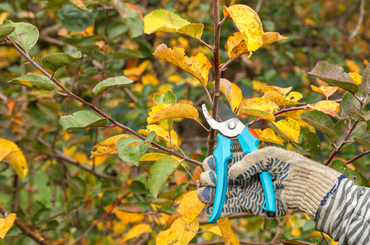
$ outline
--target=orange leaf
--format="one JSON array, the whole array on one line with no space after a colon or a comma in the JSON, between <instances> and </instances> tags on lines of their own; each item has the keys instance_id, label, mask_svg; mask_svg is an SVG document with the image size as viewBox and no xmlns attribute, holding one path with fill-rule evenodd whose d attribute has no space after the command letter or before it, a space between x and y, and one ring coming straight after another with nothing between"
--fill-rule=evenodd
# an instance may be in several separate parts
<instances>
[{"instance_id":1,"label":"orange leaf","mask_svg":"<svg viewBox=\"0 0 370 245\"><path fill-rule=\"evenodd\" d=\"M200 182L200 175L203 171L201 167L199 166L198 166L194 169L193 173L193 177L196 181L199 180Z\"/></svg>"},{"instance_id":2,"label":"orange leaf","mask_svg":"<svg viewBox=\"0 0 370 245\"><path fill-rule=\"evenodd\" d=\"M353 61L348 59L345 59L346 64L350 71L352 72L359 73L360 71L360 69L356 62Z\"/></svg>"},{"instance_id":3,"label":"orange leaf","mask_svg":"<svg viewBox=\"0 0 370 245\"><path fill-rule=\"evenodd\" d=\"M284 141L280 136L275 134L273 130L269 128L267 128L262 131L261 129L254 129L255 132L258 136L261 141L269 142L279 144L283 146L284 146Z\"/></svg>"},{"instance_id":4,"label":"orange leaf","mask_svg":"<svg viewBox=\"0 0 370 245\"><path fill-rule=\"evenodd\" d=\"M14 213L9 213L4 220L4 218L0 218L0 238L3 239L8 231L12 226L15 220L16 216L16 214Z\"/></svg>"},{"instance_id":5,"label":"orange leaf","mask_svg":"<svg viewBox=\"0 0 370 245\"><path fill-rule=\"evenodd\" d=\"M337 112L339 112L339 105L337 102L333 101L330 101L326 100L324 101L320 101L313 105L308 104L307 106L311 108L322 112L330 115L334 117L335 117Z\"/></svg>"},{"instance_id":6,"label":"orange leaf","mask_svg":"<svg viewBox=\"0 0 370 245\"><path fill-rule=\"evenodd\" d=\"M199 114L197 109L191 105L187 104L183 104L177 103L171 105L156 112L154 116L153 116L150 121L150 117L148 120L148 123L155 123L159 121L167 119L180 118L187 118L196 120L199 118Z\"/></svg>"},{"instance_id":7,"label":"orange leaf","mask_svg":"<svg viewBox=\"0 0 370 245\"><path fill-rule=\"evenodd\" d=\"M320 93L326 96L327 98L337 91L338 87L332 86L323 86L317 87L313 85L310 85L313 91ZM361 79L360 80L361 82Z\"/></svg>"},{"instance_id":8,"label":"orange leaf","mask_svg":"<svg viewBox=\"0 0 370 245\"><path fill-rule=\"evenodd\" d=\"M291 118L286 118L288 119L277 121L279 122L272 122L283 135L297 143L299 142L298 137L299 139L300 128L299 123L295 120Z\"/></svg>"},{"instance_id":9,"label":"orange leaf","mask_svg":"<svg viewBox=\"0 0 370 245\"><path fill-rule=\"evenodd\" d=\"M10 101L7 103L8 111L7 115L12 115L13 110L15 105L15 101L13 100L11 101Z\"/></svg>"},{"instance_id":10,"label":"orange leaf","mask_svg":"<svg viewBox=\"0 0 370 245\"><path fill-rule=\"evenodd\" d=\"M229 219L227 217L222 219L217 220L217 224L219 225L222 235L222 237L226 245L238 245L240 244L233 231L231 227Z\"/></svg>"},{"instance_id":11,"label":"orange leaf","mask_svg":"<svg viewBox=\"0 0 370 245\"><path fill-rule=\"evenodd\" d=\"M175 181L177 185L179 185L183 183L187 183L188 181L188 179L186 175L184 175L186 174L178 170L176 170L174 174Z\"/></svg>"},{"instance_id":12,"label":"orange leaf","mask_svg":"<svg viewBox=\"0 0 370 245\"><path fill-rule=\"evenodd\" d=\"M225 95L230 105L232 110L235 111L239 106L241 102L242 98L242 92L238 86L236 84L232 83L226 79L221 78L220 81L220 88L221 92Z\"/></svg>"},{"instance_id":13,"label":"orange leaf","mask_svg":"<svg viewBox=\"0 0 370 245\"><path fill-rule=\"evenodd\" d=\"M158 46L153 54L155 56L163 59L179 67L190 74L196 78L201 82L203 86L207 86L209 70L212 66L205 55L203 53L199 53L195 56L190 57L186 57L184 49L175 47L172 49L168 49L166 44L162 44Z\"/></svg>"},{"instance_id":14,"label":"orange leaf","mask_svg":"<svg viewBox=\"0 0 370 245\"><path fill-rule=\"evenodd\" d=\"M183 215L183 218L186 223L189 224L198 216L204 207L204 204L198 200L197 193L197 191L192 191L188 193L187 193L182 200L178 210L179 213Z\"/></svg>"},{"instance_id":15,"label":"orange leaf","mask_svg":"<svg viewBox=\"0 0 370 245\"><path fill-rule=\"evenodd\" d=\"M241 33L249 51L254 51L261 47L263 43L263 37L262 39L263 33L262 24L258 15L253 9L245 5L236 4L228 8L228 7L224 6L223 12L225 17L231 18Z\"/></svg>"}]
</instances>

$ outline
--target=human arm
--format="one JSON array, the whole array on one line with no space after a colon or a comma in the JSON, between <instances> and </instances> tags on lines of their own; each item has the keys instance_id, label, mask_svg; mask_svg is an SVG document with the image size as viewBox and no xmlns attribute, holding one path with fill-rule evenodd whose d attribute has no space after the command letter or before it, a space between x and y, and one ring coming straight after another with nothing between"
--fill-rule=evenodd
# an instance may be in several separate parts
<instances>
[{"instance_id":1,"label":"human arm","mask_svg":"<svg viewBox=\"0 0 370 245\"><path fill-rule=\"evenodd\" d=\"M306 213L314 220L317 218L316 222L318 230L323 231L335 239L337 234L342 234L341 232L335 233L342 224L337 224L336 220L325 217L324 213L333 212L337 215L339 219L347 219L336 213L345 211L351 208L344 210L330 206L330 202L333 198L337 198L335 202L344 197L337 197L333 194L339 186L343 189L344 183L353 182L347 179L342 180L345 176L338 172L321 164L308 159L296 153L275 147L268 147L242 157L237 155L229 165L229 184L223 211L220 217L225 217L235 213L244 212L248 212L263 216L276 217L284 216L288 209L298 209ZM210 215L212 208L214 188L216 182L215 169L212 157L205 160L203 165L206 172L202 173L201 177L202 187L198 191L198 195L201 201L210 205L206 210L206 215ZM277 213L267 213L260 209L264 199L263 194L263 190L256 174L266 169L273 180L277 206ZM348 233L355 223L346 221L347 228L340 227L340 229L347 229ZM346 193L345 197L348 203L356 197ZM351 220L358 221L360 217L352 217ZM350 239L343 236L345 238L338 237L337 240ZM362 223L364 224L369 220L365 218ZM358 243L347 243L350 244L360 244ZM353 188L363 188L354 186Z\"/></svg>"}]
</instances>

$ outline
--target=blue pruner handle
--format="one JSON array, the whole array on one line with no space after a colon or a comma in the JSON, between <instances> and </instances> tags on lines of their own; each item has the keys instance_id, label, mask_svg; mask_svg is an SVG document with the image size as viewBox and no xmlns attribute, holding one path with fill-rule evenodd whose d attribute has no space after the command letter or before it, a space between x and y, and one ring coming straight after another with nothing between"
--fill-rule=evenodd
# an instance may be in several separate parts
<instances>
[{"instance_id":1,"label":"blue pruner handle","mask_svg":"<svg viewBox=\"0 0 370 245\"><path fill-rule=\"evenodd\" d=\"M228 163L232 158L232 154L231 150L232 142L230 139L224 137L219 133L216 138L218 139L216 148L213 154L215 160L217 180L216 185L216 190L214 202L212 212L209 220L208 221L209 223L213 223L217 221L221 214L225 200L226 193L227 189L228 175Z\"/></svg>"},{"instance_id":2,"label":"blue pruner handle","mask_svg":"<svg viewBox=\"0 0 370 245\"><path fill-rule=\"evenodd\" d=\"M263 187L265 200L262 206L263 209L269 212L276 212L275 196L274 191L274 190L271 178L267 171L262 171L259 175ZM254 131L246 126L243 131L238 137L239 142L245 155L255 151L258 150L258 145L260 141L258 137Z\"/></svg>"}]
</instances>

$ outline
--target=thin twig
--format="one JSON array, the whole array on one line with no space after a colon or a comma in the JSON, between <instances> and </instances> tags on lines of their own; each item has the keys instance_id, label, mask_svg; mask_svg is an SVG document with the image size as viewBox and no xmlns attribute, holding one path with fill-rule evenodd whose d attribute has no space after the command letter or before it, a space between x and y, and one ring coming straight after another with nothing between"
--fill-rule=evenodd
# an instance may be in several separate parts
<instances>
[{"instance_id":1,"label":"thin twig","mask_svg":"<svg viewBox=\"0 0 370 245\"><path fill-rule=\"evenodd\" d=\"M255 9L255 11L257 14L260 10L262 5L263 0L259 0Z\"/></svg>"},{"instance_id":2,"label":"thin twig","mask_svg":"<svg viewBox=\"0 0 370 245\"><path fill-rule=\"evenodd\" d=\"M356 26L354 30L350 36L349 35L348 41L350 41L358 32L360 28L363 21L364 16L364 12L365 0L361 0L360 7L360 14L357 25Z\"/></svg>"},{"instance_id":3,"label":"thin twig","mask_svg":"<svg viewBox=\"0 0 370 245\"><path fill-rule=\"evenodd\" d=\"M221 72L233 61L237 58L232 58L234 59L230 59L220 67Z\"/></svg>"},{"instance_id":4,"label":"thin twig","mask_svg":"<svg viewBox=\"0 0 370 245\"><path fill-rule=\"evenodd\" d=\"M322 237L325 241L327 245L330 245L330 243L323 232L321 232Z\"/></svg>"},{"instance_id":5,"label":"thin twig","mask_svg":"<svg viewBox=\"0 0 370 245\"><path fill-rule=\"evenodd\" d=\"M18 218L15 218L14 224L15 222L15 224L22 232L24 234L39 244L43 245L47 245L49 244L45 242L44 238L41 237L37 235L31 231L27 228L26 227ZM0 205L0 213L1 213L6 217L9 213L7 210Z\"/></svg>"},{"instance_id":6,"label":"thin twig","mask_svg":"<svg viewBox=\"0 0 370 245\"><path fill-rule=\"evenodd\" d=\"M197 182L192 175L188 169L182 164L181 165L186 171L189 175L195 184L197 187L198 185L198 183Z\"/></svg>"},{"instance_id":7,"label":"thin twig","mask_svg":"<svg viewBox=\"0 0 370 245\"><path fill-rule=\"evenodd\" d=\"M347 161L346 164L349 164L368 154L370 154L370 150L369 150L367 151L366 151L355 157Z\"/></svg>"},{"instance_id":8,"label":"thin twig","mask_svg":"<svg viewBox=\"0 0 370 245\"><path fill-rule=\"evenodd\" d=\"M111 214L115 207L119 204L122 199L126 197L127 196L123 196L123 197L116 199L116 200L113 204L110 210L105 214L98 220L94 223L79 237L75 240L74 241L74 242L70 244L73 245L77 243L86 236L87 236L90 231L99 223L103 220L109 215Z\"/></svg>"}]
</instances>

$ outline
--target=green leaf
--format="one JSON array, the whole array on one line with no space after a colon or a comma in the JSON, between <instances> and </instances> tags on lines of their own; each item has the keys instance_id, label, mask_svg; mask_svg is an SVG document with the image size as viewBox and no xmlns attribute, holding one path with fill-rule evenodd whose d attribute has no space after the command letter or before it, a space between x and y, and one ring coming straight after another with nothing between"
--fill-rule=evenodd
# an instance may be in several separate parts
<instances>
[{"instance_id":1,"label":"green leaf","mask_svg":"<svg viewBox=\"0 0 370 245\"><path fill-rule=\"evenodd\" d=\"M352 93L356 93L358 91L359 87L355 84L354 83L351 77L346 73L344 71L343 67L342 67L338 65L329 63L325 61L319 61L313 69L309 74L314 76L322 80L330 85L336 86L344 89Z\"/></svg>"},{"instance_id":2,"label":"green leaf","mask_svg":"<svg viewBox=\"0 0 370 245\"><path fill-rule=\"evenodd\" d=\"M354 141L359 144L369 149L370 149L370 135L365 136L360 138L361 137L354 137Z\"/></svg>"},{"instance_id":3,"label":"green leaf","mask_svg":"<svg viewBox=\"0 0 370 245\"><path fill-rule=\"evenodd\" d=\"M99 50L99 46L95 44L96 43L88 38L83 38L79 39L74 45L78 48L80 49L91 50Z\"/></svg>"},{"instance_id":4,"label":"green leaf","mask_svg":"<svg viewBox=\"0 0 370 245\"><path fill-rule=\"evenodd\" d=\"M75 61L81 58L82 56L81 50L77 52L70 55L65 53L59 53L47 55L42 58L42 64L47 68L53 71L55 71L61 67L62 67Z\"/></svg>"},{"instance_id":5,"label":"green leaf","mask_svg":"<svg viewBox=\"0 0 370 245\"><path fill-rule=\"evenodd\" d=\"M364 71L362 75L362 83L361 83L363 91L364 91L365 95L366 95L370 94L370 64L369 64Z\"/></svg>"},{"instance_id":6,"label":"green leaf","mask_svg":"<svg viewBox=\"0 0 370 245\"><path fill-rule=\"evenodd\" d=\"M89 27L95 22L95 18L97 17L98 11L96 7L90 12L89 11L85 11L76 7L76 6L69 2L68 2L64 4L59 12L59 16L62 22L63 26L64 27L70 32L79 32L83 31Z\"/></svg>"},{"instance_id":7,"label":"green leaf","mask_svg":"<svg viewBox=\"0 0 370 245\"><path fill-rule=\"evenodd\" d=\"M299 139L299 143L294 142L290 140L290 143L305 155L306 155L310 158L312 158L316 156L320 150L321 146L320 140L318 136L315 133L309 132L304 128L300 129Z\"/></svg>"},{"instance_id":8,"label":"green leaf","mask_svg":"<svg viewBox=\"0 0 370 245\"><path fill-rule=\"evenodd\" d=\"M159 9L160 10L155 10L151 12L144 17L144 32L147 34L151 34L157 32L163 31L184 34L192 37L199 38L202 36L203 28L204 28L203 24L197 23L191 23L177 15L167 10Z\"/></svg>"},{"instance_id":9,"label":"green leaf","mask_svg":"<svg viewBox=\"0 0 370 245\"><path fill-rule=\"evenodd\" d=\"M126 78L128 77L122 76L118 76L120 77L115 77L109 78L100 82L94 87L93 91L95 95L99 95L101 92L110 87L115 86L121 86L133 83L133 80Z\"/></svg>"},{"instance_id":10,"label":"green leaf","mask_svg":"<svg viewBox=\"0 0 370 245\"><path fill-rule=\"evenodd\" d=\"M141 195L142 194L146 194L147 192L146 186L141 182L139 181L133 181L130 186L129 188L132 193Z\"/></svg>"},{"instance_id":11,"label":"green leaf","mask_svg":"<svg viewBox=\"0 0 370 245\"><path fill-rule=\"evenodd\" d=\"M351 118L355 115L357 115L356 110L359 111L360 107L360 103L354 96L354 95L348 92L346 92L342 99L341 106L341 110L344 114L346 117Z\"/></svg>"},{"instance_id":12,"label":"green leaf","mask_svg":"<svg viewBox=\"0 0 370 245\"><path fill-rule=\"evenodd\" d=\"M6 25L10 25L15 27L15 30L11 33L10 33L9 37L17 44L27 53L29 52L36 43L39 37L39 30L34 25L27 23L22 22L14 23L12 21L8 20L4 20L3 24Z\"/></svg>"},{"instance_id":13,"label":"green leaf","mask_svg":"<svg viewBox=\"0 0 370 245\"><path fill-rule=\"evenodd\" d=\"M143 22L140 13L137 12L131 8L125 5L123 5L125 9L127 12L126 18L128 22L129 28L130 26L131 34L132 38L135 38L141 36L143 32Z\"/></svg>"},{"instance_id":14,"label":"green leaf","mask_svg":"<svg viewBox=\"0 0 370 245\"><path fill-rule=\"evenodd\" d=\"M109 38L114 39L120 36L124 33L128 31L129 30L129 26L123 23L119 22L115 23L114 23L110 25L109 26L107 32Z\"/></svg>"},{"instance_id":15,"label":"green leaf","mask_svg":"<svg viewBox=\"0 0 370 245\"><path fill-rule=\"evenodd\" d=\"M59 116L59 112L61 109L61 105L58 103L51 103L39 102L36 104L39 110L45 115L52 120L55 121L57 120Z\"/></svg>"},{"instance_id":16,"label":"green leaf","mask_svg":"<svg viewBox=\"0 0 370 245\"><path fill-rule=\"evenodd\" d=\"M156 93L155 95L154 93L153 100L156 105L161 104L163 104L163 100L164 96L165 95L161 94Z\"/></svg>"},{"instance_id":17,"label":"green leaf","mask_svg":"<svg viewBox=\"0 0 370 245\"><path fill-rule=\"evenodd\" d=\"M0 39L3 39L13 32L15 30L15 26L7 25L4 25L0 26Z\"/></svg>"},{"instance_id":18,"label":"green leaf","mask_svg":"<svg viewBox=\"0 0 370 245\"><path fill-rule=\"evenodd\" d=\"M158 140L156 134L153 130L152 132L150 132L145 141L142 140L137 138L127 137L123 137L118 140L117 145L117 149L119 156L121 160L128 163L132 163L138 166L139 164L140 159L145 153L154 139L154 141Z\"/></svg>"},{"instance_id":19,"label":"green leaf","mask_svg":"<svg viewBox=\"0 0 370 245\"><path fill-rule=\"evenodd\" d=\"M38 210L36 214L33 216L31 221L32 225L36 227L37 226L43 222L48 218L51 211L51 209L47 208L43 208L39 210Z\"/></svg>"},{"instance_id":20,"label":"green leaf","mask_svg":"<svg viewBox=\"0 0 370 245\"><path fill-rule=\"evenodd\" d=\"M67 182L69 188L73 191L79 196L84 196L86 193L86 185L84 181L78 177L76 176L73 177L68 179Z\"/></svg>"},{"instance_id":21,"label":"green leaf","mask_svg":"<svg viewBox=\"0 0 370 245\"><path fill-rule=\"evenodd\" d=\"M357 125L356 127L351 134L350 139L350 141L354 140L354 137L360 137L365 131L367 127L367 123L365 122L360 121ZM354 121L353 119L352 124L353 126Z\"/></svg>"},{"instance_id":22,"label":"green leaf","mask_svg":"<svg viewBox=\"0 0 370 245\"><path fill-rule=\"evenodd\" d=\"M160 190L163 186L165 182L168 178L179 166L182 162L184 160L176 161L169 157L163 157L156 161L152 167L148 181L149 190L156 199Z\"/></svg>"},{"instance_id":23,"label":"green leaf","mask_svg":"<svg viewBox=\"0 0 370 245\"><path fill-rule=\"evenodd\" d=\"M337 135L337 139L336 137L335 142L338 146L339 145L343 142L349 131L347 129L345 123L346 125L346 120L339 120L335 125L335 131Z\"/></svg>"},{"instance_id":24,"label":"green leaf","mask_svg":"<svg viewBox=\"0 0 370 245\"><path fill-rule=\"evenodd\" d=\"M92 111L88 110L81 110L83 111L78 111L70 115L62 116L59 121L63 128L63 130L80 130L85 129L89 127L104 126L108 123L108 118L104 118Z\"/></svg>"},{"instance_id":25,"label":"green leaf","mask_svg":"<svg viewBox=\"0 0 370 245\"><path fill-rule=\"evenodd\" d=\"M323 133L331 139L333 140L337 138L337 134L335 132L334 128L334 124L330 118L328 116L321 112L317 111L307 111L300 114L300 118Z\"/></svg>"},{"instance_id":26,"label":"green leaf","mask_svg":"<svg viewBox=\"0 0 370 245\"><path fill-rule=\"evenodd\" d=\"M47 77L43 75L35 74L29 74L31 75L26 75L21 77L15 78L7 82L17 84L32 88L47 90L52 91L57 91L57 85L53 82Z\"/></svg>"},{"instance_id":27,"label":"green leaf","mask_svg":"<svg viewBox=\"0 0 370 245\"><path fill-rule=\"evenodd\" d=\"M348 167L343 161L339 160L334 160L331 165L331 168L335 169L337 171L346 175L346 177L352 180L353 180L354 184L361 186L365 186L368 187L369 185L369 183L367 179L360 173L349 168Z\"/></svg>"},{"instance_id":28,"label":"green leaf","mask_svg":"<svg viewBox=\"0 0 370 245\"><path fill-rule=\"evenodd\" d=\"M138 52L133 50L127 49L121 49L119 50L113 54L113 58L116 59L128 59L143 58L143 56Z\"/></svg>"},{"instance_id":29,"label":"green leaf","mask_svg":"<svg viewBox=\"0 0 370 245\"><path fill-rule=\"evenodd\" d=\"M166 92L163 98L163 103L166 104L175 104L177 102L177 98L175 94L174 94L170 91L169 90L167 91Z\"/></svg>"}]
</instances>

